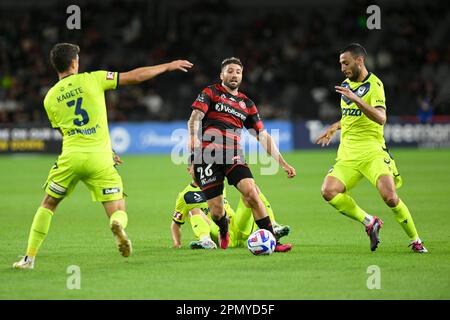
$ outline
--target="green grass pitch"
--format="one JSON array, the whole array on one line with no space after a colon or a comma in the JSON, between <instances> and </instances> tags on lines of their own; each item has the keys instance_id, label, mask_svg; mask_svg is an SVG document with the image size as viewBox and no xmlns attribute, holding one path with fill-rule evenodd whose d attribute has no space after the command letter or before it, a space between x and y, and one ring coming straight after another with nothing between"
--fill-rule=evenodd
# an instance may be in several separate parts
<instances>
[{"instance_id":1,"label":"green grass pitch","mask_svg":"<svg viewBox=\"0 0 450 320\"><path fill-rule=\"evenodd\" d=\"M296 167L298 175L294 180L288 180L282 171L274 176L260 176L258 166L253 166L256 181L271 202L278 221L291 226L292 234L282 240L291 242L295 246L290 253L258 257L252 256L246 248L209 251L192 251L186 247L193 235L188 224L183 227L184 248L171 249L170 223L176 195L190 180L183 166L174 166L168 156L124 156L125 164L119 168L128 194L127 207L129 218L128 233L133 242L134 252L130 258L122 258L116 249L106 216L100 204L92 202L86 188L82 183L78 185L73 195L62 203L55 215L47 238L38 256L34 270L12 270L12 264L25 250L29 228L34 214L43 194L41 187L56 156L0 156L0 299L270 299L450 299L450 183L450 150L420 150L398 149L393 151L405 184L398 192L410 209L420 234L430 254L413 254L408 246L408 239L373 187L364 180L351 192L358 204L371 214L379 215L384 221L379 249L374 253L369 250L369 242L362 225L339 214L321 199L320 188L323 178L335 158L335 150L303 151L286 154L287 160ZM79 266L81 274L81 289L69 290L66 285L70 275L66 270L72 265ZM368 289L367 280L372 275L366 271L372 264L380 267L381 289ZM229 187L231 205L236 208L238 195Z\"/></svg>"}]
</instances>

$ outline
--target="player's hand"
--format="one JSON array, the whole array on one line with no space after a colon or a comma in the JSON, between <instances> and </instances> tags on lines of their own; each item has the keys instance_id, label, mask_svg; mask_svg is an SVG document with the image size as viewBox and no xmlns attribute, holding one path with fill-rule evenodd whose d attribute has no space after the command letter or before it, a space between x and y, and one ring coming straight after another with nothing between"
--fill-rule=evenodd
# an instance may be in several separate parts
<instances>
[{"instance_id":1,"label":"player's hand","mask_svg":"<svg viewBox=\"0 0 450 320\"><path fill-rule=\"evenodd\" d=\"M188 72L188 69L191 69L193 66L194 65L190 62L186 60L174 60L168 64L168 71L171 71L180 70L184 72Z\"/></svg>"},{"instance_id":2,"label":"player's hand","mask_svg":"<svg viewBox=\"0 0 450 320\"><path fill-rule=\"evenodd\" d=\"M353 102L357 101L359 98L350 88L346 87L339 86L335 86L335 91L340 94L341 94L346 97Z\"/></svg>"},{"instance_id":3,"label":"player's hand","mask_svg":"<svg viewBox=\"0 0 450 320\"><path fill-rule=\"evenodd\" d=\"M181 248L183 246L180 244L174 244L172 247L172 248L177 249Z\"/></svg>"},{"instance_id":4,"label":"player's hand","mask_svg":"<svg viewBox=\"0 0 450 320\"><path fill-rule=\"evenodd\" d=\"M124 163L124 162L120 157L118 154L114 153L113 156L114 165L120 165Z\"/></svg>"},{"instance_id":5,"label":"player's hand","mask_svg":"<svg viewBox=\"0 0 450 320\"><path fill-rule=\"evenodd\" d=\"M296 176L296 172L295 168L286 163L282 165L283 170L287 173L288 177L288 178L292 178Z\"/></svg>"},{"instance_id":6,"label":"player's hand","mask_svg":"<svg viewBox=\"0 0 450 320\"><path fill-rule=\"evenodd\" d=\"M316 144L320 144L321 146L322 147L327 146L329 145L331 141L335 131L328 129L325 133L321 134L317 140L316 139Z\"/></svg>"}]
</instances>

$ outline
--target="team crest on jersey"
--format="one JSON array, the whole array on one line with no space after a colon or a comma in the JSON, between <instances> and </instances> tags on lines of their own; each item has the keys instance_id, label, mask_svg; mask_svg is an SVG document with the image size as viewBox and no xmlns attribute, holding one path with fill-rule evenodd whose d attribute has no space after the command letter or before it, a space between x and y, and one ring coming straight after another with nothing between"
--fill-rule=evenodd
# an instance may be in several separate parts
<instances>
[{"instance_id":1,"label":"team crest on jersey","mask_svg":"<svg viewBox=\"0 0 450 320\"><path fill-rule=\"evenodd\" d=\"M107 72L106 77L107 80L113 80L114 78L114 72Z\"/></svg>"},{"instance_id":2,"label":"team crest on jersey","mask_svg":"<svg viewBox=\"0 0 450 320\"><path fill-rule=\"evenodd\" d=\"M342 83L342 87L344 87L348 88L354 92L357 96L362 97L370 90L370 83L368 82L363 84L353 91L350 86L347 82ZM353 102L345 96L343 95L341 95L341 97L347 105L351 105Z\"/></svg>"},{"instance_id":3,"label":"team crest on jersey","mask_svg":"<svg viewBox=\"0 0 450 320\"><path fill-rule=\"evenodd\" d=\"M239 104L240 107L244 109L246 108L246 105L244 101L240 101Z\"/></svg>"},{"instance_id":4,"label":"team crest on jersey","mask_svg":"<svg viewBox=\"0 0 450 320\"><path fill-rule=\"evenodd\" d=\"M358 96L362 96L366 90L366 87L362 86L358 88L357 93Z\"/></svg>"}]
</instances>

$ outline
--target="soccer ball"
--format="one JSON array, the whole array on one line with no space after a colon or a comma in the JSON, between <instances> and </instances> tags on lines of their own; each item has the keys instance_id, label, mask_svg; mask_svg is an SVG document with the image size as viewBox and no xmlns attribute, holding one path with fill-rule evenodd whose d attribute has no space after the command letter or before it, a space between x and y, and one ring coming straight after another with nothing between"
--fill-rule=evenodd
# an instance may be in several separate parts
<instances>
[{"instance_id":1,"label":"soccer ball","mask_svg":"<svg viewBox=\"0 0 450 320\"><path fill-rule=\"evenodd\" d=\"M250 252L255 255L269 255L273 253L276 245L276 241L274 236L270 231L263 229L259 229L250 235L247 241L247 245Z\"/></svg>"}]
</instances>

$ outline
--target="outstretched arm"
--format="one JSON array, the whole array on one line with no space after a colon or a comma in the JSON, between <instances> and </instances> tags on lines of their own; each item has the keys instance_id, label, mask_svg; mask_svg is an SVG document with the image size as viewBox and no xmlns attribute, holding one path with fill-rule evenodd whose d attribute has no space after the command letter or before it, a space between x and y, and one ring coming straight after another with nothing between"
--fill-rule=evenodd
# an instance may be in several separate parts
<instances>
[{"instance_id":1,"label":"outstretched arm","mask_svg":"<svg viewBox=\"0 0 450 320\"><path fill-rule=\"evenodd\" d=\"M171 231L173 242L173 247L176 248L180 248L181 246L181 225L178 224L173 221L172 222L171 227Z\"/></svg>"},{"instance_id":2,"label":"outstretched arm","mask_svg":"<svg viewBox=\"0 0 450 320\"><path fill-rule=\"evenodd\" d=\"M341 127L340 121L338 121L328 127L328 129L324 133L320 135L316 141L316 144L320 144L322 147L327 146L328 146L337 130L339 130Z\"/></svg>"},{"instance_id":3,"label":"outstretched arm","mask_svg":"<svg viewBox=\"0 0 450 320\"><path fill-rule=\"evenodd\" d=\"M192 63L186 60L176 60L169 63L146 67L142 67L134 69L130 71L119 74L119 85L124 85L137 84L151 79L163 73L178 70L186 72L194 65Z\"/></svg>"},{"instance_id":4,"label":"outstretched arm","mask_svg":"<svg viewBox=\"0 0 450 320\"><path fill-rule=\"evenodd\" d=\"M279 150L269 133L265 130L261 131L260 131L257 137L258 140L269 155L270 155L277 161L287 174L288 178L292 178L296 176L296 170L285 161Z\"/></svg>"}]
</instances>

